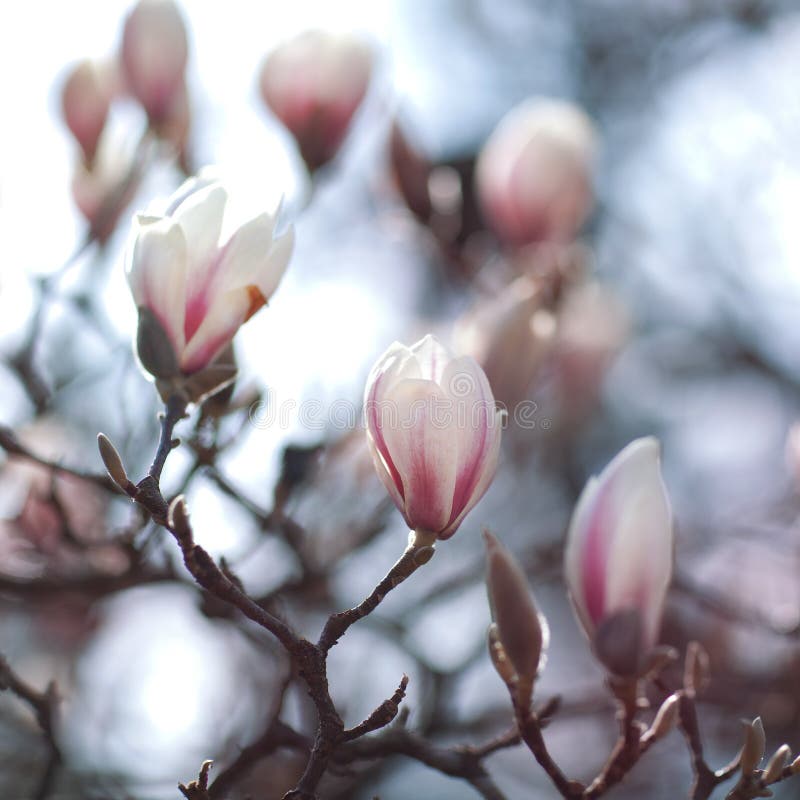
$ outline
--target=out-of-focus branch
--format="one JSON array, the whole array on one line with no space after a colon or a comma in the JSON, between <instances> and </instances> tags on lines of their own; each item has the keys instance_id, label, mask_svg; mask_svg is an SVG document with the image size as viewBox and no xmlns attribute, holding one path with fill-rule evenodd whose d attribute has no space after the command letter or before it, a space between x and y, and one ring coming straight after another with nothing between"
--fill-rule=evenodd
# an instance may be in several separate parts
<instances>
[{"instance_id":1,"label":"out-of-focus branch","mask_svg":"<svg viewBox=\"0 0 800 800\"><path fill-rule=\"evenodd\" d=\"M46 740L49 752L48 758L43 775L33 796L33 800L45 800L52 790L58 767L61 762L61 752L55 737L55 724L58 702L58 696L55 684L51 682L43 692L36 690L14 673L5 658L0 655L0 690L10 691L29 706L33 711Z\"/></svg>"},{"instance_id":2,"label":"out-of-focus branch","mask_svg":"<svg viewBox=\"0 0 800 800\"><path fill-rule=\"evenodd\" d=\"M121 491L108 475L104 475L66 466L58 462L44 458L36 454L20 442L13 430L0 424L0 447L10 455L21 457L47 468L54 472L72 476L94 484L110 492L121 493Z\"/></svg>"}]
</instances>

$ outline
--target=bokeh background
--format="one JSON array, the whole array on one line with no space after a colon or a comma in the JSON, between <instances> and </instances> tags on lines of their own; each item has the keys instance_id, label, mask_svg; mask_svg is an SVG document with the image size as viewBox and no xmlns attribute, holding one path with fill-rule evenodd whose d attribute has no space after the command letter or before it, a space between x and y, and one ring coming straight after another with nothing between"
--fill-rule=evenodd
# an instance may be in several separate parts
<instances>
[{"instance_id":1,"label":"bokeh background","mask_svg":"<svg viewBox=\"0 0 800 800\"><path fill-rule=\"evenodd\" d=\"M530 388L535 426L508 428L498 477L482 502L431 563L345 638L332 654L332 692L350 725L363 718L409 674L409 724L443 745L485 741L511 723L507 697L485 654L486 602L479 531L487 524L522 558L552 631L549 664L536 691L563 695L563 708L546 733L566 772L586 780L603 762L614 740L613 708L564 596L559 549L573 504L586 478L636 435L657 434L677 525L676 571L662 638L679 648L698 638L711 654L712 682L700 708L711 764L726 763L740 745L740 717L763 716L770 745L800 745L800 566L796 461L786 457L787 433L798 415L800 379L800 8L790 0L589 0L557 4L532 0L476 0L220 3L187 0L181 6L190 34L191 166L217 165L243 206L275 208L296 226L297 248L278 294L236 337L238 410L212 422L186 421L178 432L194 440L171 455L164 478L167 495L186 490L199 543L231 562L250 593L274 604L302 631L316 636L328 613L356 602L371 590L404 546L406 531L366 460L358 408L369 366L394 339L411 342L430 329L452 343L454 321L491 295L510 258L465 210L456 237L418 219L403 200L389 143L399 127L422 161L445 166L433 184L469 197L471 161L501 116L529 95L572 99L588 112L599 129L595 210L581 237L580 261L605 290L604 305L564 325L598 369L588 405L559 391L557 347ZM0 476L0 651L35 686L56 679L62 699L59 738L66 759L50 797L175 798L205 757L222 767L259 733L283 687L287 666L272 642L201 597L183 571L172 541L95 487L4 456ZM122 269L131 213L179 186L183 176L165 153L156 154L108 243L87 248L63 276L36 325L33 384L14 365L40 304L41 278L60 269L86 234L69 192L77 151L60 118L60 89L70 63L114 54L127 1L5 4L0 14L0 420L39 454L99 473L94 437L101 429L118 445L130 474L143 474L156 444L156 394L136 365L131 346L136 321ZM358 32L376 48L370 89L338 157L311 180L289 135L265 108L258 91L259 65L277 41L310 27ZM366 764L325 784L323 797L464 799L472 789L408 759ZM33 718L14 698L1 697L0 788L9 800L33 797L46 754ZM691 775L683 742L675 733L645 758L614 797L683 797ZM520 747L493 755L487 766L508 798L551 797L553 792L528 752ZM281 797L303 760L280 752L256 766L232 796ZM129 151L146 122L136 104L121 102L112 116L115 150ZM300 531L265 522L286 459L300 476L285 507ZM299 688L287 689L283 717L307 729L310 711ZM200 456L209 443L226 443L210 467ZM776 796L794 797L799 789L789 781Z\"/></svg>"}]
</instances>

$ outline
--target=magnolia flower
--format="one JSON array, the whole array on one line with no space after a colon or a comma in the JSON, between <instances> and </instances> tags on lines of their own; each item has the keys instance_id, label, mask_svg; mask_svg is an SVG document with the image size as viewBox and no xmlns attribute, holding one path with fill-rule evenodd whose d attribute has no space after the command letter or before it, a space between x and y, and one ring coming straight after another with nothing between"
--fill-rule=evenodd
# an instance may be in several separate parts
<instances>
[{"instance_id":1,"label":"magnolia flower","mask_svg":"<svg viewBox=\"0 0 800 800\"><path fill-rule=\"evenodd\" d=\"M372 68L372 52L365 43L351 35L317 31L307 31L277 47L266 59L260 77L260 86L264 102L293 135L310 170L316 169L329 161L338 151L354 114L360 105L368 87Z\"/></svg>"},{"instance_id":2,"label":"magnolia flower","mask_svg":"<svg viewBox=\"0 0 800 800\"><path fill-rule=\"evenodd\" d=\"M654 437L637 439L623 449L598 476L590 479L580 497L569 527L565 558L565 577L578 619L589 637L600 660L614 672L625 673L635 671L642 656L650 652L657 642L663 607L672 569L673 539L670 505L660 472L658 442Z\"/></svg>"},{"instance_id":3,"label":"magnolia flower","mask_svg":"<svg viewBox=\"0 0 800 800\"><path fill-rule=\"evenodd\" d=\"M186 29L178 8L172 0L140 0L125 20L122 40L121 61L128 89L139 100L152 122L160 122L170 116L175 102L180 100L180 94L184 89L184 76L188 55L188 45Z\"/></svg>"},{"instance_id":4,"label":"magnolia flower","mask_svg":"<svg viewBox=\"0 0 800 800\"><path fill-rule=\"evenodd\" d=\"M83 151L85 161L90 164L93 160L108 116L113 92L112 87L112 78L109 72L109 67L84 59L71 69L62 89L62 110L65 123Z\"/></svg>"},{"instance_id":5,"label":"magnolia flower","mask_svg":"<svg viewBox=\"0 0 800 800\"><path fill-rule=\"evenodd\" d=\"M167 213L163 216L137 215L134 225L134 234L128 254L127 272L131 291L140 313L139 355L144 367L158 378L168 378L195 373L207 367L231 341L239 327L264 305L274 292L285 270L293 245L293 233L291 229L276 239L273 235L275 220L271 214L263 213L238 228L223 245L220 240L228 194L217 181L194 179L187 182L171 199Z\"/></svg>"},{"instance_id":6,"label":"magnolia flower","mask_svg":"<svg viewBox=\"0 0 800 800\"><path fill-rule=\"evenodd\" d=\"M476 168L477 189L481 206L489 224L504 244L518 246L543 241L568 241L572 239L588 215L592 205L591 168L595 146L593 125L585 113L570 103L539 98L526 100L506 115L489 138L479 156Z\"/></svg>"},{"instance_id":7,"label":"magnolia flower","mask_svg":"<svg viewBox=\"0 0 800 800\"><path fill-rule=\"evenodd\" d=\"M500 443L501 414L497 411L487 377L471 357L453 358L433 336L428 335L410 348L395 342L377 362L368 379L365 395L367 438L378 474L410 528L435 534L441 540L453 535L467 514L485 493L495 473Z\"/></svg>"}]
</instances>

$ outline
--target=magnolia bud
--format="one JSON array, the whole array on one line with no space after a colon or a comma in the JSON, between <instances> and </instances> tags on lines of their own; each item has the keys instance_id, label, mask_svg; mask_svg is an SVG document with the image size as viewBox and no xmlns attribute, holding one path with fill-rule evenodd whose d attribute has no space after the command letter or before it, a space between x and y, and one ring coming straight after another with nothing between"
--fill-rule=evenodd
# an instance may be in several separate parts
<instances>
[{"instance_id":1,"label":"magnolia bud","mask_svg":"<svg viewBox=\"0 0 800 800\"><path fill-rule=\"evenodd\" d=\"M487 220L503 244L515 247L542 241L571 241L588 215L592 206L591 172L595 146L594 126L582 110L567 102L533 97L506 114L489 138L479 156L476 169L478 195Z\"/></svg>"},{"instance_id":2,"label":"magnolia bud","mask_svg":"<svg viewBox=\"0 0 800 800\"><path fill-rule=\"evenodd\" d=\"M472 355L484 369L495 397L508 409L512 409L526 397L531 384L550 350L556 329L555 318L551 312L543 308L542 292L532 278L524 276L516 280L495 297L478 305L457 324L456 337L459 349Z\"/></svg>"},{"instance_id":3,"label":"magnolia bud","mask_svg":"<svg viewBox=\"0 0 800 800\"><path fill-rule=\"evenodd\" d=\"M110 77L107 68L85 59L74 66L67 77L62 90L62 109L65 123L82 149L85 161L89 164L93 161L101 135L105 126L111 101L112 90Z\"/></svg>"},{"instance_id":4,"label":"magnolia bud","mask_svg":"<svg viewBox=\"0 0 800 800\"><path fill-rule=\"evenodd\" d=\"M372 51L366 44L353 36L320 31L307 31L277 47L264 62L260 78L261 93L265 103L292 134L308 167L312 171L327 163L338 151L352 119L367 90L372 70Z\"/></svg>"},{"instance_id":5,"label":"magnolia bud","mask_svg":"<svg viewBox=\"0 0 800 800\"><path fill-rule=\"evenodd\" d=\"M766 745L764 728L760 717L757 717L750 723L746 725L745 732L745 742L740 759L740 764L742 775L750 775L759 765L763 759Z\"/></svg>"},{"instance_id":6,"label":"magnolia bud","mask_svg":"<svg viewBox=\"0 0 800 800\"><path fill-rule=\"evenodd\" d=\"M492 614L497 627L497 633L504 651L515 671L521 687L528 693L538 673L548 641L548 627L545 619L538 611L532 597L526 577L518 563L508 551L487 529L483 533L486 545L487 565L487 585Z\"/></svg>"},{"instance_id":7,"label":"magnolia bud","mask_svg":"<svg viewBox=\"0 0 800 800\"><path fill-rule=\"evenodd\" d=\"M275 219L270 213L263 213L237 228L223 244L220 240L229 195L218 181L189 180L175 193L167 215L137 215L128 252L127 274L131 292L139 310L138 352L143 368L158 378L192 375L210 366L230 343L240 326L266 303L276 289L289 260L293 244L292 229L278 237L274 236ZM223 370L220 381L198 387L198 392L209 392L233 376Z\"/></svg>"},{"instance_id":8,"label":"magnolia bud","mask_svg":"<svg viewBox=\"0 0 800 800\"><path fill-rule=\"evenodd\" d=\"M179 537L184 537L191 534L191 530L189 520L189 514L184 495L179 495L170 503L168 511L168 521L169 525Z\"/></svg>"},{"instance_id":9,"label":"magnolia bud","mask_svg":"<svg viewBox=\"0 0 800 800\"><path fill-rule=\"evenodd\" d=\"M774 782L780 778L784 768L791 756L791 751L788 745L784 744L774 753L763 773L762 778L763 783L767 785Z\"/></svg>"},{"instance_id":10,"label":"magnolia bud","mask_svg":"<svg viewBox=\"0 0 800 800\"><path fill-rule=\"evenodd\" d=\"M500 444L502 414L496 410L494 399L485 374L471 357L452 357L435 338L429 335L411 347L394 343L373 367L365 391L365 412L367 437L376 471L412 530L428 531L445 540L454 534L465 516L486 492L495 474Z\"/></svg>"},{"instance_id":11,"label":"magnolia bud","mask_svg":"<svg viewBox=\"0 0 800 800\"><path fill-rule=\"evenodd\" d=\"M656 646L666 592L671 578L673 541L671 510L659 468L659 446L656 439L647 437L635 441L622 450L599 475L590 479L578 501L569 527L565 555L565 577L578 619L594 647L596 655L613 672L631 674L644 664L646 654Z\"/></svg>"},{"instance_id":12,"label":"magnolia bud","mask_svg":"<svg viewBox=\"0 0 800 800\"><path fill-rule=\"evenodd\" d=\"M126 19L123 32L121 60L128 89L140 101L152 123L158 123L168 118L184 86L184 74L188 56L188 42L184 22L176 4L170 0L139 0Z\"/></svg>"},{"instance_id":13,"label":"magnolia bud","mask_svg":"<svg viewBox=\"0 0 800 800\"><path fill-rule=\"evenodd\" d=\"M487 633L487 641L490 657L494 667L503 682L508 686L513 685L517 678L514 668L509 659L501 642L498 627L496 623L492 623L489 627Z\"/></svg>"},{"instance_id":14,"label":"magnolia bud","mask_svg":"<svg viewBox=\"0 0 800 800\"><path fill-rule=\"evenodd\" d=\"M126 472L119 453L111 442L103 433L99 433L97 437L97 441L100 454L106 468L111 478L119 487L125 491L131 484Z\"/></svg>"}]
</instances>

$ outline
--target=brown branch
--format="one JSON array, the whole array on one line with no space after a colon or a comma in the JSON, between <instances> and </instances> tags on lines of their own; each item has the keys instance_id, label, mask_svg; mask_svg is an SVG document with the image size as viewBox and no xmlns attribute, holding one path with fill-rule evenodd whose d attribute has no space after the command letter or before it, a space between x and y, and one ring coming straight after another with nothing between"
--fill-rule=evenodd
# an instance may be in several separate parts
<instances>
[{"instance_id":1,"label":"brown branch","mask_svg":"<svg viewBox=\"0 0 800 800\"><path fill-rule=\"evenodd\" d=\"M429 561L434 553L433 538L412 531L409 545L399 559L366 599L353 608L330 616L319 638L318 645L323 652L327 653L354 623L373 612L388 593L406 579L421 566Z\"/></svg>"},{"instance_id":2,"label":"brown branch","mask_svg":"<svg viewBox=\"0 0 800 800\"><path fill-rule=\"evenodd\" d=\"M55 735L55 726L58 702L58 696L55 684L51 682L43 693L38 691L16 675L4 657L0 656L0 690L10 691L29 706L34 712L37 722L45 737L49 751L48 760L36 791L33 796L33 800L44 800L51 792L62 756Z\"/></svg>"},{"instance_id":3,"label":"brown branch","mask_svg":"<svg viewBox=\"0 0 800 800\"><path fill-rule=\"evenodd\" d=\"M537 716L532 710L521 708L515 704L515 710L518 728L520 736L562 797L568 800L577 800L582 797L584 786L578 782L567 778L553 759L548 750L542 734L542 726Z\"/></svg>"},{"instance_id":4,"label":"brown branch","mask_svg":"<svg viewBox=\"0 0 800 800\"><path fill-rule=\"evenodd\" d=\"M735 773L738 767L738 758L719 770L714 771L705 760L703 744L699 729L694 692L685 690L681 690L678 694L679 700L679 713L678 724L683 734L690 752L694 777L690 795L691 800L708 800L718 785L727 780Z\"/></svg>"},{"instance_id":5,"label":"brown branch","mask_svg":"<svg viewBox=\"0 0 800 800\"><path fill-rule=\"evenodd\" d=\"M359 738L369 733L384 727L393 721L399 710L400 703L404 699L409 680L404 674L398 688L390 699L385 701L358 725L350 729L345 730L343 734L343 741L351 741Z\"/></svg>"},{"instance_id":6,"label":"brown branch","mask_svg":"<svg viewBox=\"0 0 800 800\"><path fill-rule=\"evenodd\" d=\"M517 745L520 739L515 729L481 746L464 746L449 748L440 747L415 733L397 725L377 735L346 744L336 752L334 759L337 764L347 764L362 760L369 760L400 756L411 758L446 775L466 781L487 800L504 800L504 796L491 779L482 762L487 757L498 750Z\"/></svg>"},{"instance_id":7,"label":"brown branch","mask_svg":"<svg viewBox=\"0 0 800 800\"><path fill-rule=\"evenodd\" d=\"M643 730L635 719L638 708L639 679L635 679L611 685L619 703L618 717L620 722L620 735L617 743L602 771L583 793L585 800L593 800L605 794L607 790L620 783L638 761L643 752L641 742Z\"/></svg>"},{"instance_id":8,"label":"brown branch","mask_svg":"<svg viewBox=\"0 0 800 800\"><path fill-rule=\"evenodd\" d=\"M272 614L247 595L228 569L220 568L203 548L195 543L184 500L179 496L169 505L161 492L159 480L166 458L177 443L172 437L174 427L185 411L186 401L176 396L170 398L161 421L161 432L157 453L147 476L134 486L126 477L122 484L125 492L159 524L171 533L181 549L185 566L196 582L209 593L239 609L245 616L275 636L288 653L299 676L305 683L318 715L318 727L307 765L295 789L286 794L284 800L313 800L319 782L327 769L332 754L347 739L353 739L389 723L396 714L396 708L404 697L407 679L403 681L394 696L384 703L357 727L347 732L329 693L327 673L327 654L350 626L373 611L387 593L430 559L434 552L435 535L418 531L411 533L409 545L403 555L370 595L357 607L330 616L316 645L299 636L282 620Z\"/></svg>"},{"instance_id":9,"label":"brown branch","mask_svg":"<svg viewBox=\"0 0 800 800\"><path fill-rule=\"evenodd\" d=\"M250 745L244 748L232 764L214 780L208 790L209 797L213 800L222 800L255 764L260 760L280 749L289 749L307 753L311 750L312 742L306 737L279 720L275 718L260 737Z\"/></svg>"}]
</instances>

